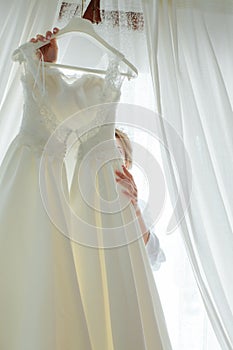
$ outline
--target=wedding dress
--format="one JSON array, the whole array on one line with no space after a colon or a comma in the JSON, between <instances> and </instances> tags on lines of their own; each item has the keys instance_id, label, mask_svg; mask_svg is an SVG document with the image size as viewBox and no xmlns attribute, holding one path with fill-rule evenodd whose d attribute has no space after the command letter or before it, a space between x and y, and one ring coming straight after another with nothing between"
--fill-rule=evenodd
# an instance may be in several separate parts
<instances>
[{"instance_id":1,"label":"wedding dress","mask_svg":"<svg viewBox=\"0 0 233 350\"><path fill-rule=\"evenodd\" d=\"M24 60L22 78L25 99L23 120L20 131L12 143L1 166L0 177L0 276L1 280L0 297L0 348L7 350L167 350L171 348L159 299L143 240L132 209L116 186L114 169L121 168L121 160L113 143L115 109L120 97L120 83L113 64L105 78L88 74L71 81L57 69L45 67L36 58L33 43L28 43L23 50ZM62 166L68 147L68 142L72 134L77 138L77 155L70 189L67 182L67 167Z\"/></svg>"}]
</instances>

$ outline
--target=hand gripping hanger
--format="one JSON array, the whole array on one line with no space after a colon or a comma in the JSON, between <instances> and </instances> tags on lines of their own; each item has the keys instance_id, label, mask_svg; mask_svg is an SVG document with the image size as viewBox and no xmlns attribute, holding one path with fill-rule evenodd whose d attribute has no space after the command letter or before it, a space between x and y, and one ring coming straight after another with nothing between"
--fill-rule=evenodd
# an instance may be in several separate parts
<instances>
[{"instance_id":1,"label":"hand gripping hanger","mask_svg":"<svg viewBox=\"0 0 233 350\"><path fill-rule=\"evenodd\" d=\"M123 54L110 45L102 38L96 33L90 21L82 18L77 17L73 17L67 25L63 28L56 34L51 36L51 39L60 37L71 32L77 32L82 34L87 35L92 39L96 40L99 44L112 53L119 57L120 61L124 63L128 68L128 73L120 72L120 74L126 76L130 79L131 78L137 77L138 73L136 67L125 58ZM85 68L55 63L45 62L46 65L69 69L80 70L102 74L104 74L107 72L104 70L98 70L89 68ZM12 56L13 60L19 59L19 55L21 55L21 51L25 45L29 44L27 43L22 45L14 51ZM48 44L51 40L48 40L44 42L38 41L40 42L33 43L35 50Z\"/></svg>"}]
</instances>

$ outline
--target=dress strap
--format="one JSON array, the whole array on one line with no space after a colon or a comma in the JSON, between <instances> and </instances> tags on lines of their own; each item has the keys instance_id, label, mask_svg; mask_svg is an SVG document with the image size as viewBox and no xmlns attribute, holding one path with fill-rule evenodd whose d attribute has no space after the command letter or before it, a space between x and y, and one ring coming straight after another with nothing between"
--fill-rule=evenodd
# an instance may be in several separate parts
<instances>
[{"instance_id":1,"label":"dress strap","mask_svg":"<svg viewBox=\"0 0 233 350\"><path fill-rule=\"evenodd\" d=\"M27 43L21 46L20 47L17 55L12 55L12 59L15 61L18 61L21 65L23 62L24 66L25 74L29 72L31 75L34 81L32 89L33 89L32 93L33 99L39 101L37 100L43 99L46 93L45 80L45 66L43 58L42 56L42 59L38 59L37 55L37 51L35 47L35 44L31 42L27 42Z\"/></svg>"}]
</instances>

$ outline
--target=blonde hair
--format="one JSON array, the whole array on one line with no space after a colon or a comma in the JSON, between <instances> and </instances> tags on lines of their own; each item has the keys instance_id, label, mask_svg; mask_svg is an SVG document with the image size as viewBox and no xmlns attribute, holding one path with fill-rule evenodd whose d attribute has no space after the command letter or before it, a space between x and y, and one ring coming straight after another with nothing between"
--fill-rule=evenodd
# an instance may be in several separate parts
<instances>
[{"instance_id":1,"label":"blonde hair","mask_svg":"<svg viewBox=\"0 0 233 350\"><path fill-rule=\"evenodd\" d=\"M123 149L124 149L125 155L125 160L128 164L128 168L131 169L132 167L132 158L133 152L130 140L127 134L124 132L116 128L115 129L115 137L119 139L121 141Z\"/></svg>"}]
</instances>

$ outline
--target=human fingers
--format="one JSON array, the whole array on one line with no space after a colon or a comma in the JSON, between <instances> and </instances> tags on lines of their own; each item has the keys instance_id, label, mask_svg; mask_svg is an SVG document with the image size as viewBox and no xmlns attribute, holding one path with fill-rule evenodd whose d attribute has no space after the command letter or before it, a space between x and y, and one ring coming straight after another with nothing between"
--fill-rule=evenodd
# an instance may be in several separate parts
<instances>
[{"instance_id":1,"label":"human fingers","mask_svg":"<svg viewBox=\"0 0 233 350\"><path fill-rule=\"evenodd\" d=\"M122 165L123 171L125 175L134 181L132 174L129 172L125 165Z\"/></svg>"},{"instance_id":2,"label":"human fingers","mask_svg":"<svg viewBox=\"0 0 233 350\"><path fill-rule=\"evenodd\" d=\"M116 175L122 179L126 178L126 176L122 173L124 172L118 171L120 170L115 170Z\"/></svg>"},{"instance_id":3,"label":"human fingers","mask_svg":"<svg viewBox=\"0 0 233 350\"><path fill-rule=\"evenodd\" d=\"M59 32L59 28L55 27L53 29L53 34L57 34Z\"/></svg>"},{"instance_id":4,"label":"human fingers","mask_svg":"<svg viewBox=\"0 0 233 350\"><path fill-rule=\"evenodd\" d=\"M124 171L125 172L121 172L118 170L115 171L117 176L122 179L127 179L132 185L135 189L137 192L137 187L134 181L132 174L127 170L125 166L122 166L122 167Z\"/></svg>"},{"instance_id":5,"label":"human fingers","mask_svg":"<svg viewBox=\"0 0 233 350\"><path fill-rule=\"evenodd\" d=\"M131 183L128 179L116 178L116 182L118 183L128 191L133 197L137 198L137 189L132 182Z\"/></svg>"},{"instance_id":6,"label":"human fingers","mask_svg":"<svg viewBox=\"0 0 233 350\"><path fill-rule=\"evenodd\" d=\"M122 165L123 171L123 172L130 180L134 185L137 190L137 188L136 184L133 177L133 176L124 165Z\"/></svg>"},{"instance_id":7,"label":"human fingers","mask_svg":"<svg viewBox=\"0 0 233 350\"><path fill-rule=\"evenodd\" d=\"M124 188L122 191L130 200L134 206L136 209L138 205L138 197L137 188L133 182L128 178L124 177L125 178L119 177L117 179L116 177L116 182L121 184L120 185ZM118 171L119 175L120 175L124 176L125 175Z\"/></svg>"},{"instance_id":8,"label":"human fingers","mask_svg":"<svg viewBox=\"0 0 233 350\"><path fill-rule=\"evenodd\" d=\"M129 175L122 172L118 170L115 170L116 175L118 176L118 180L125 180L127 182L132 184L132 187L133 185L136 189L136 185L131 174L129 172L130 176Z\"/></svg>"},{"instance_id":9,"label":"human fingers","mask_svg":"<svg viewBox=\"0 0 233 350\"><path fill-rule=\"evenodd\" d=\"M44 36L37 35L35 38L31 38L30 41L31 42L35 43L39 41L39 40L43 40L40 38Z\"/></svg>"},{"instance_id":10,"label":"human fingers","mask_svg":"<svg viewBox=\"0 0 233 350\"><path fill-rule=\"evenodd\" d=\"M46 34L46 39L49 40L50 40L53 34L51 31L47 31Z\"/></svg>"},{"instance_id":11,"label":"human fingers","mask_svg":"<svg viewBox=\"0 0 233 350\"><path fill-rule=\"evenodd\" d=\"M59 28L55 27L54 29L53 27L53 32L49 31L47 31L46 36L47 40L50 40L50 46L56 49L58 48L57 43L56 37L53 37L59 32Z\"/></svg>"},{"instance_id":12,"label":"human fingers","mask_svg":"<svg viewBox=\"0 0 233 350\"><path fill-rule=\"evenodd\" d=\"M55 27L53 28L53 32L51 31L47 31L46 34L46 39L49 40L51 39L53 35L57 34L59 32L59 28Z\"/></svg>"},{"instance_id":13,"label":"human fingers","mask_svg":"<svg viewBox=\"0 0 233 350\"><path fill-rule=\"evenodd\" d=\"M136 190L134 183L128 178L123 175L124 174L119 173L119 174L120 175L116 174L117 175L116 180L116 182L121 184L124 187L128 189L128 190L132 192Z\"/></svg>"},{"instance_id":14,"label":"human fingers","mask_svg":"<svg viewBox=\"0 0 233 350\"><path fill-rule=\"evenodd\" d=\"M122 165L123 173L122 171L122 176L126 177L127 178L135 184L134 181L132 174L129 172L125 166L126 165Z\"/></svg>"},{"instance_id":15,"label":"human fingers","mask_svg":"<svg viewBox=\"0 0 233 350\"><path fill-rule=\"evenodd\" d=\"M137 202L137 197L133 196L130 192L126 190L122 190L122 193L127 196L130 200L131 202L135 207L136 208L138 203Z\"/></svg>"},{"instance_id":16,"label":"human fingers","mask_svg":"<svg viewBox=\"0 0 233 350\"><path fill-rule=\"evenodd\" d=\"M116 168L115 172L119 177L124 178L128 178L129 180L134 182L132 174L123 166L122 165L123 171L124 172L122 172L117 169Z\"/></svg>"},{"instance_id":17,"label":"human fingers","mask_svg":"<svg viewBox=\"0 0 233 350\"><path fill-rule=\"evenodd\" d=\"M41 41L45 42L47 40L43 35L39 34L37 34L36 37L36 41Z\"/></svg>"}]
</instances>

